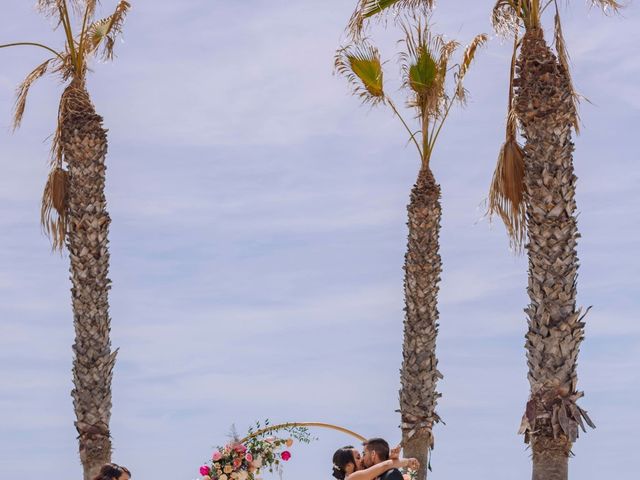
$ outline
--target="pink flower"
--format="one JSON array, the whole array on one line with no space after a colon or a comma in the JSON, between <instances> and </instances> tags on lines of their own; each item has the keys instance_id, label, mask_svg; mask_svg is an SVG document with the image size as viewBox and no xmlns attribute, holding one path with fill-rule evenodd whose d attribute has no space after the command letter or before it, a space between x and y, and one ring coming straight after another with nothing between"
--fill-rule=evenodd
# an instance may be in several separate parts
<instances>
[{"instance_id":1,"label":"pink flower","mask_svg":"<svg viewBox=\"0 0 640 480\"><path fill-rule=\"evenodd\" d=\"M288 451L283 451L280 455L283 461L288 461L291 457L291 453Z\"/></svg>"},{"instance_id":2,"label":"pink flower","mask_svg":"<svg viewBox=\"0 0 640 480\"><path fill-rule=\"evenodd\" d=\"M204 465L202 466L201 466L199 471L201 476L208 476L211 472L210 466Z\"/></svg>"},{"instance_id":3,"label":"pink flower","mask_svg":"<svg viewBox=\"0 0 640 480\"><path fill-rule=\"evenodd\" d=\"M245 459L248 461L246 462L251 462L253 461L253 457L251 453L247 453L245 457Z\"/></svg>"},{"instance_id":4,"label":"pink flower","mask_svg":"<svg viewBox=\"0 0 640 480\"><path fill-rule=\"evenodd\" d=\"M239 469L242 464L242 460L237 458L235 460L234 458L233 465L234 469Z\"/></svg>"},{"instance_id":5,"label":"pink flower","mask_svg":"<svg viewBox=\"0 0 640 480\"><path fill-rule=\"evenodd\" d=\"M219 461L222 457L222 453L219 451L215 451L212 456L212 460L215 462Z\"/></svg>"},{"instance_id":6,"label":"pink flower","mask_svg":"<svg viewBox=\"0 0 640 480\"><path fill-rule=\"evenodd\" d=\"M238 453L244 454L247 450L247 448L245 445L241 444L237 444L235 447L235 451Z\"/></svg>"}]
</instances>

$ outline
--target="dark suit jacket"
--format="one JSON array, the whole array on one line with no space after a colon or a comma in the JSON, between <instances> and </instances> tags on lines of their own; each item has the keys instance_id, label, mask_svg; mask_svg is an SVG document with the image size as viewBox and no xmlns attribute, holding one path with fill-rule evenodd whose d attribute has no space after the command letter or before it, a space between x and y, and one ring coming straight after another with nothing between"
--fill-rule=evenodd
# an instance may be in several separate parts
<instances>
[{"instance_id":1,"label":"dark suit jacket","mask_svg":"<svg viewBox=\"0 0 640 480\"><path fill-rule=\"evenodd\" d=\"M401 472L397 469L391 469L379 477L378 476L379 480L403 480L403 477Z\"/></svg>"}]
</instances>

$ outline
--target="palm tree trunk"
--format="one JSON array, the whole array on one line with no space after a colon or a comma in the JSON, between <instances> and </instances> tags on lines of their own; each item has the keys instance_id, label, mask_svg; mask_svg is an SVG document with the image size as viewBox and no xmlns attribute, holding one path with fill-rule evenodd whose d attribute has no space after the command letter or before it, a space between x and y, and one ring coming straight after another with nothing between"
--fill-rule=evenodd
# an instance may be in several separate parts
<instances>
[{"instance_id":1,"label":"palm tree trunk","mask_svg":"<svg viewBox=\"0 0 640 480\"><path fill-rule=\"evenodd\" d=\"M85 480L91 480L103 464L110 462L112 449L109 426L111 411L111 382L116 353L111 351L108 294L110 283L108 276L109 263L108 236L110 218L107 212L104 192L105 182L105 157L107 150L106 130L102 126L102 118L97 115L84 86L81 82L75 81L64 92L61 107L61 142L65 160L69 170L68 225L67 242L70 258L70 266L75 333L73 375L74 387L72 394L76 418L75 426L78 432L80 458L83 466Z\"/></svg>"},{"instance_id":2,"label":"palm tree trunk","mask_svg":"<svg viewBox=\"0 0 640 480\"><path fill-rule=\"evenodd\" d=\"M568 454L571 446L566 436L557 439L539 436L535 436L532 440L532 480L564 480L568 478Z\"/></svg>"},{"instance_id":3,"label":"palm tree trunk","mask_svg":"<svg viewBox=\"0 0 640 480\"><path fill-rule=\"evenodd\" d=\"M408 245L405 257L405 308L403 361L401 374L400 409L401 414L404 451L404 456L417 458L421 463L418 480L426 479L430 451L434 445L432 425L440 420L435 410L440 394L436 392L436 383L442 376L437 369L436 342L438 323L437 297L442 266L439 251L439 236L441 213L440 190L428 166L423 166L412 191L408 211Z\"/></svg>"},{"instance_id":4,"label":"palm tree trunk","mask_svg":"<svg viewBox=\"0 0 640 480\"><path fill-rule=\"evenodd\" d=\"M576 216L575 189L576 180L572 156L574 148L571 137L576 115L568 73L558 61L544 39L542 30L537 28L526 31L517 65L515 108L525 139L525 198L529 241L527 248L529 263L529 305L525 310L529 320L526 342L530 396L522 422L521 431L533 449L533 480L566 480L571 446L578 436L578 425L584 429L582 418L591 424L586 414L575 402L583 394L577 391L577 357L584 334L584 324L576 303L576 289L578 262L576 247L578 235Z\"/></svg>"}]
</instances>

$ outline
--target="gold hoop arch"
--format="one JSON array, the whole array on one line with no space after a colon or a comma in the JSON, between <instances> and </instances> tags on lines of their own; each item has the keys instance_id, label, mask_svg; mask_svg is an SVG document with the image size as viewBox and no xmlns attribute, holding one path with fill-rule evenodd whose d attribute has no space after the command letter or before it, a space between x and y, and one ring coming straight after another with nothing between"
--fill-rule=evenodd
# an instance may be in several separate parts
<instances>
[{"instance_id":1,"label":"gold hoop arch","mask_svg":"<svg viewBox=\"0 0 640 480\"><path fill-rule=\"evenodd\" d=\"M290 422L281 424L273 425L260 429L241 440L241 444L249 440L256 437L272 431L293 427L310 427L325 428L347 434L357 439L361 442L365 442L367 438L353 431L343 427L327 423L319 422Z\"/></svg>"}]
</instances>

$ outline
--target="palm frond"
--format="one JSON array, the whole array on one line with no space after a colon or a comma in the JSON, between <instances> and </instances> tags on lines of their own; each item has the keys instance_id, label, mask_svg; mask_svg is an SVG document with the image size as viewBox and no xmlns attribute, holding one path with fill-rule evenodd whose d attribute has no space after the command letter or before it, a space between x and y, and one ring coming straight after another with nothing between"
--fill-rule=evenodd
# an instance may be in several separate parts
<instances>
[{"instance_id":1,"label":"palm frond","mask_svg":"<svg viewBox=\"0 0 640 480\"><path fill-rule=\"evenodd\" d=\"M521 250L526 237L526 221L524 195L524 152L518 143L514 133L501 147L489 194L488 216L498 215L504 223L512 245L517 251Z\"/></svg>"},{"instance_id":2,"label":"palm frond","mask_svg":"<svg viewBox=\"0 0 640 480\"><path fill-rule=\"evenodd\" d=\"M556 12L555 10L554 25L555 46L559 61L567 76L572 97L573 107L573 124L577 134L580 132L579 107L580 96L577 92L573 84L571 73L568 50L567 49L563 34L561 20L557 3L555 1Z\"/></svg>"},{"instance_id":3,"label":"palm frond","mask_svg":"<svg viewBox=\"0 0 640 480\"><path fill-rule=\"evenodd\" d=\"M99 3L99 0L83 0L84 6L84 10L85 10L84 14L86 18L90 20L94 18L96 9Z\"/></svg>"},{"instance_id":4,"label":"palm frond","mask_svg":"<svg viewBox=\"0 0 640 480\"><path fill-rule=\"evenodd\" d=\"M121 34L123 25L127 15L132 5L126 0L121 0L118 4L113 14L107 17L94 22L88 28L83 41L86 46L86 50L87 54L93 54L103 45L102 57L106 60L112 60L114 56L114 49L117 37Z\"/></svg>"},{"instance_id":5,"label":"palm frond","mask_svg":"<svg viewBox=\"0 0 640 480\"><path fill-rule=\"evenodd\" d=\"M491 20L495 31L502 36L509 36L515 31L521 20L522 11L516 1L518 0L497 0L497 1L493 8Z\"/></svg>"},{"instance_id":6,"label":"palm frond","mask_svg":"<svg viewBox=\"0 0 640 480\"><path fill-rule=\"evenodd\" d=\"M427 49L421 49L415 62L409 66L408 77L408 83L411 89L418 94L428 92L433 86L437 79L438 73L438 66L435 60Z\"/></svg>"},{"instance_id":7,"label":"palm frond","mask_svg":"<svg viewBox=\"0 0 640 480\"><path fill-rule=\"evenodd\" d=\"M470 66L474 59L478 49L486 44L488 40L488 36L485 34L479 34L471 42L464 51L463 58L456 76L457 81L455 94L457 99L463 104L465 104L467 99L467 91L464 87L463 80L468 71Z\"/></svg>"},{"instance_id":8,"label":"palm frond","mask_svg":"<svg viewBox=\"0 0 640 480\"><path fill-rule=\"evenodd\" d=\"M454 40L444 41L444 37L439 37L438 41L439 49L439 70L442 74L446 74L449 69L448 65L451 58L455 51L460 47L460 43Z\"/></svg>"},{"instance_id":9,"label":"palm frond","mask_svg":"<svg viewBox=\"0 0 640 480\"><path fill-rule=\"evenodd\" d=\"M611 14L609 13L615 14L619 12L624 6L619 2L615 0L591 0L592 6L596 6L601 8L605 14Z\"/></svg>"},{"instance_id":10,"label":"palm frond","mask_svg":"<svg viewBox=\"0 0 640 480\"><path fill-rule=\"evenodd\" d=\"M359 0L358 4L349 22L348 29L354 38L360 38L366 21L382 13L391 9L397 11L403 10L416 11L418 8L425 12L434 7L435 0Z\"/></svg>"},{"instance_id":11,"label":"palm frond","mask_svg":"<svg viewBox=\"0 0 640 480\"><path fill-rule=\"evenodd\" d=\"M345 77L353 89L353 94L357 96L365 103L370 103L374 105L385 101L382 64L379 52L377 48L365 42L354 45L343 48L337 51L335 57L335 71L339 74Z\"/></svg>"},{"instance_id":12,"label":"palm frond","mask_svg":"<svg viewBox=\"0 0 640 480\"><path fill-rule=\"evenodd\" d=\"M55 165L50 173L44 189L41 208L41 223L45 233L52 239L52 245L54 250L62 250L67 229L67 202L68 180L68 173L59 166Z\"/></svg>"},{"instance_id":13,"label":"palm frond","mask_svg":"<svg viewBox=\"0 0 640 480\"><path fill-rule=\"evenodd\" d=\"M21 124L25 110L28 96L31 86L39 79L46 74L52 63L57 60L54 58L50 58L34 69L24 80L18 87L13 122L13 129L15 130L19 128Z\"/></svg>"},{"instance_id":14,"label":"palm frond","mask_svg":"<svg viewBox=\"0 0 640 480\"><path fill-rule=\"evenodd\" d=\"M463 60L461 64L459 74L458 72L459 79L462 79L466 74L469 68L475 57L475 55L478 49L486 44L488 40L488 36L485 34L480 34L475 37L465 50L463 56Z\"/></svg>"},{"instance_id":15,"label":"palm frond","mask_svg":"<svg viewBox=\"0 0 640 480\"><path fill-rule=\"evenodd\" d=\"M522 24L527 28L539 28L541 25L541 17L544 10L551 2L548 0L497 0L492 12L492 23L497 33L507 36L515 32L516 27Z\"/></svg>"},{"instance_id":16,"label":"palm frond","mask_svg":"<svg viewBox=\"0 0 640 480\"><path fill-rule=\"evenodd\" d=\"M57 15L60 9L64 7L64 0L37 0L36 7L38 10L46 15L52 16Z\"/></svg>"},{"instance_id":17,"label":"palm frond","mask_svg":"<svg viewBox=\"0 0 640 480\"><path fill-rule=\"evenodd\" d=\"M409 107L417 107L422 116L437 117L446 99L445 86L448 62L454 51L458 48L459 44L453 40L448 42L440 35L435 35L430 32L427 23L423 23L420 18L414 17L407 21L403 21L402 26L405 36L402 42L405 46L404 51L399 54L404 80L403 86L413 91L414 96L408 103Z\"/></svg>"},{"instance_id":18,"label":"palm frond","mask_svg":"<svg viewBox=\"0 0 640 480\"><path fill-rule=\"evenodd\" d=\"M515 30L510 68L508 104L508 109L506 125L506 141L501 147L496 167L490 188L487 216L499 215L505 225L511 244L517 252L522 250L526 236L526 214L524 198L525 185L524 180L525 172L524 153L517 140L517 117L513 108L515 69L518 49L521 43L519 39L519 32Z\"/></svg>"},{"instance_id":19,"label":"palm frond","mask_svg":"<svg viewBox=\"0 0 640 480\"><path fill-rule=\"evenodd\" d=\"M45 15L49 17L53 17L58 19L58 27L62 20L62 12L66 10L70 9L77 15L83 15L86 0L37 0L36 8Z\"/></svg>"}]
</instances>

